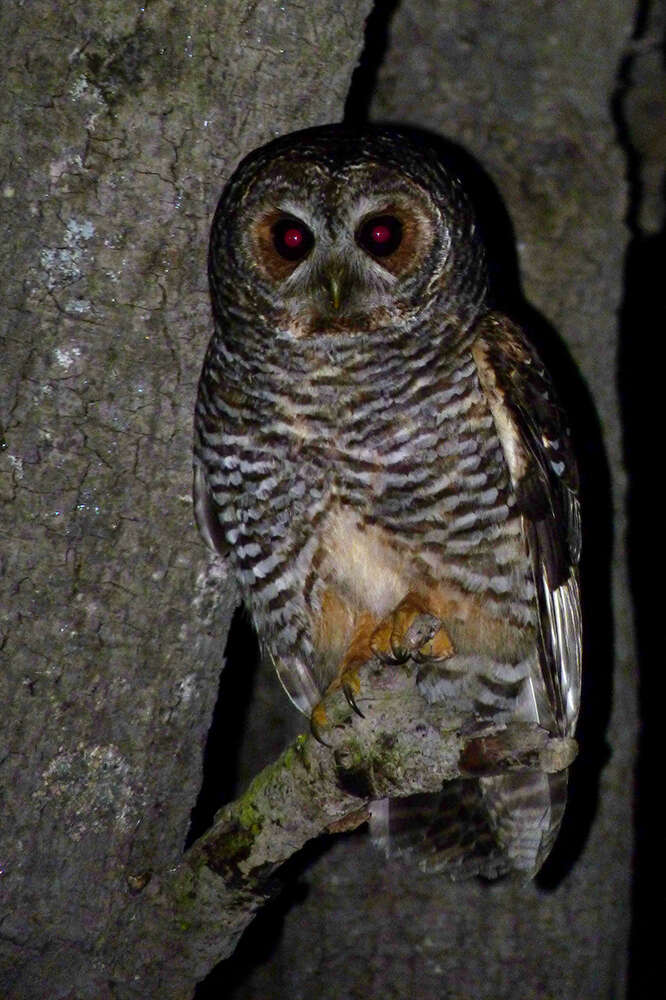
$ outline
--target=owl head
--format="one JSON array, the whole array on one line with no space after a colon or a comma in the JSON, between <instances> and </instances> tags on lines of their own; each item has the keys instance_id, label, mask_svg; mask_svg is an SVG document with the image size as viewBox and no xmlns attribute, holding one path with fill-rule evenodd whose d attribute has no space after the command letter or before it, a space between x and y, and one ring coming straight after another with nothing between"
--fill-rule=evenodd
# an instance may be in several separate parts
<instances>
[{"instance_id":1,"label":"owl head","mask_svg":"<svg viewBox=\"0 0 666 1000\"><path fill-rule=\"evenodd\" d=\"M287 135L253 152L239 165L221 196L212 227L209 262L212 297L217 323L224 326L230 310L254 316L283 337L296 340L334 332L352 335L424 324L433 311L458 323L476 315L487 290L485 259L471 205L458 178L429 143L404 130L388 127L328 125Z\"/></svg>"}]
</instances>

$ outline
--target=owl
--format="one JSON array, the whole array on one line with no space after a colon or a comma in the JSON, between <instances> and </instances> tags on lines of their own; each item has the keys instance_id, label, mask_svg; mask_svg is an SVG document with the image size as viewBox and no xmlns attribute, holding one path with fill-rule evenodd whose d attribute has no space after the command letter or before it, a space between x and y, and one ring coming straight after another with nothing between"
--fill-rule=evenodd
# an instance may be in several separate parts
<instances>
[{"instance_id":1,"label":"owl","mask_svg":"<svg viewBox=\"0 0 666 1000\"><path fill-rule=\"evenodd\" d=\"M223 191L212 225L208 266L214 325L200 380L195 414L194 508L203 540L229 560L265 651L293 703L311 716L331 683L358 684L359 664L377 656L388 668L411 657L422 698L473 722L533 722L558 735L572 735L580 703L581 623L577 566L581 542L576 468L565 419L543 365L520 328L492 307L486 253L471 197L455 171L429 141L397 128L329 125L284 136L253 152L241 163ZM401 835L425 868L453 876L535 875L555 840L566 801L566 772L508 774L449 782L438 796L413 796L376 809L376 822L388 824L388 839L400 847ZM412 627L417 620L435 623L424 633Z\"/></svg>"}]
</instances>

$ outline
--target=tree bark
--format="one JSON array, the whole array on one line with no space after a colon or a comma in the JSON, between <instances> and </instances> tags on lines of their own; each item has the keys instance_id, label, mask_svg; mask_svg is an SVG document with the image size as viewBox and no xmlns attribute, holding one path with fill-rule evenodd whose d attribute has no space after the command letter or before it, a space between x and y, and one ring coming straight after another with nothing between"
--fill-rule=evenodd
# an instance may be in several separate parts
<instances>
[{"instance_id":1,"label":"tree bark","mask_svg":"<svg viewBox=\"0 0 666 1000\"><path fill-rule=\"evenodd\" d=\"M191 424L197 379L210 329L206 260L209 222L223 183L242 155L282 131L339 118L362 42L367 2L303 4L237 0L199 4L105 2L94 5L7 1L0 14L4 39L0 179L5 233L0 248L3 299L1 425L2 583L0 642L5 692L1 742L0 994L13 998L134 996L137 973L145 996L190 996L196 983L163 966L152 985L142 971L154 967L148 948L127 955L126 980L110 985L109 957L117 946L109 937L132 902L126 876L178 864L201 778L202 750L215 703L226 630L238 595L221 567L207 561L190 510Z\"/></svg>"}]
</instances>

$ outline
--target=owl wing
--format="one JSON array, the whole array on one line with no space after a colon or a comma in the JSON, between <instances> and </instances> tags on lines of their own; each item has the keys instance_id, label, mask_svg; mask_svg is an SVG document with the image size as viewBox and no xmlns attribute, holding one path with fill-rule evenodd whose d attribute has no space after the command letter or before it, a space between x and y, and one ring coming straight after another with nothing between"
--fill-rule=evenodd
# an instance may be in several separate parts
<instances>
[{"instance_id":1,"label":"owl wing","mask_svg":"<svg viewBox=\"0 0 666 1000\"><path fill-rule=\"evenodd\" d=\"M523 533L531 565L537 598L539 622L539 657L542 676L558 729L565 734L572 734L578 714L581 681L582 629L578 573L581 539L577 467L570 444L565 415L558 403L547 371L519 328L500 313L489 313L479 322L472 352L504 453L522 520Z\"/></svg>"},{"instance_id":2,"label":"owl wing","mask_svg":"<svg viewBox=\"0 0 666 1000\"><path fill-rule=\"evenodd\" d=\"M218 512L213 501L204 463L195 452L193 463L193 504L195 519L202 540L214 551L223 556L227 554L229 549L219 518Z\"/></svg>"}]
</instances>

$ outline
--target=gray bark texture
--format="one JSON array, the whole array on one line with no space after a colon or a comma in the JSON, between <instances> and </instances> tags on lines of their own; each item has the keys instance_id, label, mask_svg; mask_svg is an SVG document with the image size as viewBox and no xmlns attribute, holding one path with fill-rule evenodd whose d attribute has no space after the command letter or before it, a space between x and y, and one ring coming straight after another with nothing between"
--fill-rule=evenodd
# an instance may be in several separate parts
<instances>
[{"instance_id":1,"label":"gray bark texture","mask_svg":"<svg viewBox=\"0 0 666 1000\"><path fill-rule=\"evenodd\" d=\"M118 959L124 945L117 929L134 904L128 877L139 887L143 872L164 870L178 863L201 781L202 753L216 698L226 631L237 596L218 566L206 571L206 555L194 529L191 506L191 423L198 375L210 330L206 261L209 222L223 182L242 155L283 131L339 118L362 44L367 4L348 1L316 5L237 0L199 4L110 2L73 4L9 1L0 7L3 52L0 177L4 230L1 248L2 608L0 640L5 698L1 725L0 994L5 999L191 996L196 982L165 960L157 971L148 945Z\"/></svg>"},{"instance_id":2,"label":"gray bark texture","mask_svg":"<svg viewBox=\"0 0 666 1000\"><path fill-rule=\"evenodd\" d=\"M208 557L194 529L190 497L191 423L198 374L211 327L206 275L208 227L221 187L242 154L278 134L342 117L372 1L218 0L204 4L107 0L97 4L7 0L0 9L4 51L0 99L1 309L0 384L0 651L5 705L0 730L0 996L8 1000L157 998L425 1000L608 1000L626 995L632 865L632 797L637 719L636 658L625 549L625 483L617 376L623 262L632 223L654 233L663 213L654 62L648 15L636 25L630 0L593 3L378 0L368 25L366 55L346 107L351 118L372 98L371 118L421 126L462 145L491 177L511 219L528 318L570 410L584 475L586 680L569 809L555 853L536 884L449 883L380 856L362 827L312 842L279 872L284 891L275 897L274 869L291 851L275 852L251 884L230 881L223 832L253 833L254 776L276 780L270 766L303 726L267 666L256 670L251 635L236 621L219 690L225 640L238 596L222 565ZM337 822L365 800L336 793L327 748L298 741L288 761L315 760L330 794L310 825L313 832ZM183 859L183 846L201 787L203 754L214 713L203 787L213 807L244 791ZM643 165L641 208L628 204L627 153ZM263 901L271 897L235 950L195 989Z\"/></svg>"}]
</instances>

